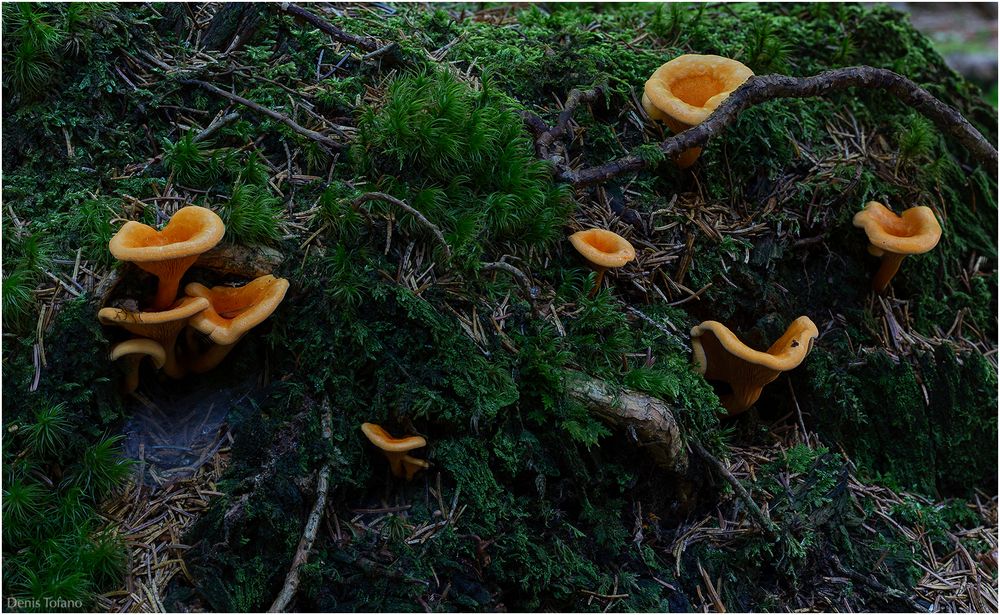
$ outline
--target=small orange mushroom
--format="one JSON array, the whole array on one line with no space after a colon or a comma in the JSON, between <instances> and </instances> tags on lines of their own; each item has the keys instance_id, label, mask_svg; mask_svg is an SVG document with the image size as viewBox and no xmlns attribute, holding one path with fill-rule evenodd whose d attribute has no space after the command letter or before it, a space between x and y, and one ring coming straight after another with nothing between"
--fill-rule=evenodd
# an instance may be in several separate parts
<instances>
[{"instance_id":1,"label":"small orange mushroom","mask_svg":"<svg viewBox=\"0 0 1000 615\"><path fill-rule=\"evenodd\" d=\"M395 438L379 425L370 423L361 424L361 429L368 439L377 447L382 450L389 462L390 468L395 477L405 477L409 482L418 471L431 467L427 461L410 456L409 451L426 446L426 440L420 436L412 436L401 438Z\"/></svg>"},{"instance_id":2,"label":"small orange mushroom","mask_svg":"<svg viewBox=\"0 0 1000 615\"><path fill-rule=\"evenodd\" d=\"M737 61L714 55L685 54L669 61L657 69L645 84L642 102L644 109L651 119L663 121L673 133L678 134L704 121L735 90L755 74L749 68ZM700 155L702 148L696 147L683 152L676 157L675 161L681 169L692 165Z\"/></svg>"},{"instance_id":3,"label":"small orange mushroom","mask_svg":"<svg viewBox=\"0 0 1000 615\"><path fill-rule=\"evenodd\" d=\"M204 297L209 303L208 308L192 317L189 323L191 327L207 336L215 345L188 366L194 372L201 373L216 367L247 332L267 319L283 300L289 285L287 280L266 274L241 287L217 287L209 288L197 283L190 283L185 288L185 294L194 297Z\"/></svg>"},{"instance_id":4,"label":"small orange mushroom","mask_svg":"<svg viewBox=\"0 0 1000 615\"><path fill-rule=\"evenodd\" d=\"M818 335L818 329L809 317L801 316L792 323L781 338L774 342L766 352L757 351L746 346L724 325L716 321L706 321L691 329L693 357L697 370L708 380L723 381L731 387L732 392L721 395L720 401L731 417L750 408L760 396L764 386L777 378L781 373L797 367L810 351L814 340Z\"/></svg>"},{"instance_id":5,"label":"small orange mushroom","mask_svg":"<svg viewBox=\"0 0 1000 615\"><path fill-rule=\"evenodd\" d=\"M865 209L855 214L853 221L854 226L864 229L869 240L869 252L875 256L881 256L881 264L872 281L872 289L878 294L884 293L889 283L898 270L904 258L909 255L926 253L935 247L940 240L942 229L931 208L924 206L913 207L898 215L877 201L867 202Z\"/></svg>"},{"instance_id":6,"label":"small orange mushroom","mask_svg":"<svg viewBox=\"0 0 1000 615\"><path fill-rule=\"evenodd\" d=\"M160 344L165 352L164 373L173 378L183 377L183 371L177 363L175 349L177 336L187 323L190 317L208 308L209 304L207 299L199 297L185 297L176 303L171 309L157 312L137 312L116 308L104 308L99 311L98 317L102 324L119 326L136 335L154 340Z\"/></svg>"},{"instance_id":7,"label":"small orange mushroom","mask_svg":"<svg viewBox=\"0 0 1000 615\"><path fill-rule=\"evenodd\" d=\"M574 247L588 262L597 273L596 283L590 294L591 298L597 293L603 279L604 272L609 268L618 268L635 259L635 251L633 247L627 240L613 232L602 229L594 228L588 230L576 232L568 238Z\"/></svg>"},{"instance_id":8,"label":"small orange mushroom","mask_svg":"<svg viewBox=\"0 0 1000 615\"><path fill-rule=\"evenodd\" d=\"M125 358L125 391L132 394L138 387L139 379L140 363L143 358L148 357L157 369L162 368L166 361L166 352L163 346L155 340L143 338L135 338L118 344L112 349L110 357L113 362Z\"/></svg>"},{"instance_id":9,"label":"small orange mushroom","mask_svg":"<svg viewBox=\"0 0 1000 615\"><path fill-rule=\"evenodd\" d=\"M120 260L132 262L142 269L158 277L157 293L152 305L153 310L164 310L175 302L180 281L187 269L197 261L199 255L214 247L223 238L225 227L220 217L209 209L197 206L188 206L178 210L160 232L135 220L127 222L108 243L113 255Z\"/></svg>"}]
</instances>

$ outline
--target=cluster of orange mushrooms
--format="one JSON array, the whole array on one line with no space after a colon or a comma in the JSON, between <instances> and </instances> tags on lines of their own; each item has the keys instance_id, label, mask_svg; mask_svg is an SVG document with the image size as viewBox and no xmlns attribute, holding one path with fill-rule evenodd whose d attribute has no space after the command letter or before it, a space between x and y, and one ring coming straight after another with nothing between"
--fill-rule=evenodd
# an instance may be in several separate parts
<instances>
[{"instance_id":1,"label":"cluster of orange mushrooms","mask_svg":"<svg viewBox=\"0 0 1000 615\"><path fill-rule=\"evenodd\" d=\"M221 218L206 208L192 206L181 208L161 231L136 222L127 222L109 244L115 258L132 262L158 278L158 291L148 311L129 311L113 307L100 310L99 318L103 324L120 326L139 337L117 344L111 358L128 360L126 388L133 392L138 384L139 361L147 356L171 378L179 378L188 372L202 373L217 366L247 331L266 319L283 299L289 282L267 274L239 288L225 287L208 288L194 282L185 286L185 296L177 298L181 278L203 253L218 244L225 231ZM820 333L809 317L800 315L766 351L752 350L721 322L705 321L691 329L693 362L706 379L727 383L731 390L719 398L730 417L748 409L758 400L765 385L802 363ZM683 55L662 65L645 84L642 104L650 119L663 121L672 132L680 133L706 120L733 91L754 75L750 69L737 61L713 55ZM876 293L883 293L906 255L926 253L940 240L941 228L930 207L915 207L897 215L880 203L871 202L854 217L853 224L866 230L870 253L883 259L871 285ZM635 249L626 239L608 230L593 228L572 234L568 240L598 274L591 296L598 292L606 269L622 267L636 258ZM379 425L365 422L360 428L369 441L385 453L392 475L409 480L431 464L409 453L427 445L422 436L394 437ZM178 336L185 327L205 335L212 345L196 353L189 338L183 363L177 360L175 348ZM700 157L701 147L681 152L674 160L681 169L689 167Z\"/></svg>"},{"instance_id":2,"label":"cluster of orange mushrooms","mask_svg":"<svg viewBox=\"0 0 1000 615\"><path fill-rule=\"evenodd\" d=\"M157 278L157 291L150 304L137 310L109 307L100 309L98 317L102 324L120 327L137 337L118 343L111 351L111 360L123 359L126 363L125 390L131 394L138 388L141 361L145 358L170 378L178 379L189 373L204 373L216 367L248 331L268 318L282 301L289 285L287 280L268 275L260 277L238 288L221 286L209 288L197 283L188 284L180 298L178 292L183 276L201 255L217 245L226 231L222 219L208 208L188 206L178 210L160 231L135 221L128 221L109 242L109 249L117 259L130 262ZM178 336L188 327L181 360L178 357Z\"/></svg>"},{"instance_id":3,"label":"cluster of orange mushrooms","mask_svg":"<svg viewBox=\"0 0 1000 615\"><path fill-rule=\"evenodd\" d=\"M693 360L697 370L707 379L727 383L732 391L720 395L721 404L730 416L744 412L758 400L765 385L773 381L783 372L797 367L806 357L819 333L813 321L806 316L799 316L788 328L784 334L765 351L754 350L743 343L724 325L716 321L705 321L691 329ZM729 95L753 75L751 70L739 62L719 56L690 54L681 56L662 65L645 84L642 104L650 119L663 121L672 132L680 133L706 120ZM932 210L925 206L913 207L898 215L880 203L872 201L853 217L853 225L865 229L869 243L868 252L881 258L881 264L872 281L872 289L879 294L884 293L905 256L926 253L936 246L941 236L941 228ZM635 250L627 240L608 230L593 228L572 234L569 241L597 273L597 280L591 296L599 290L605 270L620 267L635 259ZM680 153L674 160L681 169L693 165L702 152L699 146Z\"/></svg>"}]
</instances>

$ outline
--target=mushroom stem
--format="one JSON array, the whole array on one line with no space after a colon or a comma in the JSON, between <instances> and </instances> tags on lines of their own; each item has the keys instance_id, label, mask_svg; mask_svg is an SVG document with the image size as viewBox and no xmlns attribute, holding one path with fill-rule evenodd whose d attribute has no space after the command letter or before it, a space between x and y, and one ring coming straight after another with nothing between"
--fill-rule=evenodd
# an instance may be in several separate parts
<instances>
[{"instance_id":1,"label":"mushroom stem","mask_svg":"<svg viewBox=\"0 0 1000 615\"><path fill-rule=\"evenodd\" d=\"M140 363L143 356L137 354L125 357L125 368L124 389L126 393L132 393L137 390L139 382Z\"/></svg>"},{"instance_id":2,"label":"mushroom stem","mask_svg":"<svg viewBox=\"0 0 1000 615\"><path fill-rule=\"evenodd\" d=\"M161 278L158 280L157 291L151 309L156 310L166 310L176 299L180 279L167 279Z\"/></svg>"},{"instance_id":3,"label":"mushroom stem","mask_svg":"<svg viewBox=\"0 0 1000 615\"><path fill-rule=\"evenodd\" d=\"M881 260L881 264L872 281L872 289L879 294L883 294L886 290L888 285L899 269L902 262L906 255L889 252L883 252Z\"/></svg>"},{"instance_id":4,"label":"mushroom stem","mask_svg":"<svg viewBox=\"0 0 1000 615\"><path fill-rule=\"evenodd\" d=\"M179 334L179 331L165 339L163 344L166 357L163 369L164 373L171 378L176 379L182 378L185 374L185 369L180 366L177 360L175 351L177 338Z\"/></svg>"},{"instance_id":5,"label":"mushroom stem","mask_svg":"<svg viewBox=\"0 0 1000 615\"><path fill-rule=\"evenodd\" d=\"M190 362L187 366L190 371L196 373L205 373L217 367L225 358L236 344L225 345L213 344L210 348Z\"/></svg>"},{"instance_id":6,"label":"mushroom stem","mask_svg":"<svg viewBox=\"0 0 1000 615\"><path fill-rule=\"evenodd\" d=\"M762 386L758 387L754 386L744 387L733 387L734 391L720 396L721 405L725 408L730 416L744 412L754 405L761 395L763 390Z\"/></svg>"},{"instance_id":7,"label":"mushroom stem","mask_svg":"<svg viewBox=\"0 0 1000 615\"><path fill-rule=\"evenodd\" d=\"M136 263L142 268L152 272L158 278L157 290L151 310L165 310L175 303L177 299L179 284L184 274L197 259L198 255L157 263Z\"/></svg>"},{"instance_id":8,"label":"mushroom stem","mask_svg":"<svg viewBox=\"0 0 1000 615\"><path fill-rule=\"evenodd\" d=\"M607 268L598 266L594 268L597 274L594 287L588 296L588 298L593 298L598 292L601 286L603 279L604 274Z\"/></svg>"}]
</instances>

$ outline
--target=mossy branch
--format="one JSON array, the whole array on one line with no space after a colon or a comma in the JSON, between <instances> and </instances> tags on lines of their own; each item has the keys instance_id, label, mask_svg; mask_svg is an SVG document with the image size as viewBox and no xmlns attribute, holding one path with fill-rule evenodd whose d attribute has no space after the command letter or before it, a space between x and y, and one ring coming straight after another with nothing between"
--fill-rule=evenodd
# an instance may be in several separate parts
<instances>
[{"instance_id":1,"label":"mossy branch","mask_svg":"<svg viewBox=\"0 0 1000 615\"><path fill-rule=\"evenodd\" d=\"M735 122L739 115L748 108L773 100L785 98L807 98L820 96L854 87L884 90L931 121L941 132L950 136L969 151L974 159L995 179L998 172L998 154L996 148L965 119L958 111L939 100L909 79L890 70L865 66L855 66L827 71L814 76L801 78L779 75L756 76L751 78L727 98L706 121L679 134L666 139L658 146L664 156L673 156L691 148L701 146ZM557 178L577 186L585 186L607 181L624 173L635 172L649 167L656 161L647 155L634 152L623 157L597 166L574 170L568 169L551 155L545 157L558 165ZM536 139L539 143L554 128L539 135Z\"/></svg>"}]
</instances>

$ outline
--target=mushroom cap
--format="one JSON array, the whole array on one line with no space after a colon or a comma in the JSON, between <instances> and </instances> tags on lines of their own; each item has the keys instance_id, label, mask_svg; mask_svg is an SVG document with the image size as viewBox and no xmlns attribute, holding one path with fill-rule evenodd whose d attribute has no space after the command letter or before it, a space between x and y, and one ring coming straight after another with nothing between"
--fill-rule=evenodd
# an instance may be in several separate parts
<instances>
[{"instance_id":1,"label":"mushroom cap","mask_svg":"<svg viewBox=\"0 0 1000 615\"><path fill-rule=\"evenodd\" d=\"M148 356L152 361L157 369L162 368L166 361L166 352L163 346L155 340L143 338L135 338L119 343L112 349L110 359L114 361L126 356L133 355Z\"/></svg>"},{"instance_id":2,"label":"mushroom cap","mask_svg":"<svg viewBox=\"0 0 1000 615\"><path fill-rule=\"evenodd\" d=\"M569 237L570 242L579 253L592 264L600 267L613 268L620 267L635 259L635 250L629 242L615 233L602 229L594 228L575 233Z\"/></svg>"},{"instance_id":3,"label":"mushroom cap","mask_svg":"<svg viewBox=\"0 0 1000 615\"><path fill-rule=\"evenodd\" d=\"M818 329L811 319L806 316L801 316L791 323L785 333L764 352L755 350L745 345L724 325L716 321L706 321L692 328L691 333L694 359L700 373L708 375L713 367L709 359L711 351L705 344L704 336L711 335L728 354L743 362L777 372L788 371L798 366L810 351L814 340L819 334Z\"/></svg>"},{"instance_id":4,"label":"mushroom cap","mask_svg":"<svg viewBox=\"0 0 1000 615\"><path fill-rule=\"evenodd\" d=\"M361 425L361 429L368 439L376 446L384 451L392 453L403 453L426 446L426 440L421 436L411 436L400 438L395 438L379 425L370 423L365 423Z\"/></svg>"},{"instance_id":5,"label":"mushroom cap","mask_svg":"<svg viewBox=\"0 0 1000 615\"><path fill-rule=\"evenodd\" d=\"M659 67L644 85L644 103L648 100L660 113L682 124L693 126L702 122L737 88L755 74L750 69L738 61L715 55L684 54ZM647 106L647 113L655 119Z\"/></svg>"},{"instance_id":6,"label":"mushroom cap","mask_svg":"<svg viewBox=\"0 0 1000 615\"><path fill-rule=\"evenodd\" d=\"M201 297L184 297L167 310L155 312L139 312L126 310L118 308L102 308L97 315L102 324L120 326L132 333L160 341L160 336L155 333L161 330L181 329L190 317L204 310L209 307L209 301Z\"/></svg>"},{"instance_id":7,"label":"mushroom cap","mask_svg":"<svg viewBox=\"0 0 1000 615\"><path fill-rule=\"evenodd\" d=\"M190 322L191 326L209 337L215 344L228 345L236 343L245 333L268 318L283 300L289 285L287 280L269 275L260 277L241 287L224 287L220 286L209 288L197 283L190 283L185 288L185 293L190 296L203 298L210 304L205 310L193 316Z\"/></svg>"},{"instance_id":8,"label":"mushroom cap","mask_svg":"<svg viewBox=\"0 0 1000 615\"><path fill-rule=\"evenodd\" d=\"M141 263L161 261L196 256L207 251L219 243L225 233L225 227L221 218L209 209L198 206L187 206L178 210L160 231L142 223L131 221L122 226L109 243L110 252L119 260Z\"/></svg>"},{"instance_id":9,"label":"mushroom cap","mask_svg":"<svg viewBox=\"0 0 1000 615\"><path fill-rule=\"evenodd\" d=\"M899 216L879 202L869 201L863 210L854 215L853 225L864 229L870 242L870 251L880 255L884 252L906 255L926 253L935 247L940 240L942 229L932 209L925 206L918 206L906 210Z\"/></svg>"}]
</instances>

